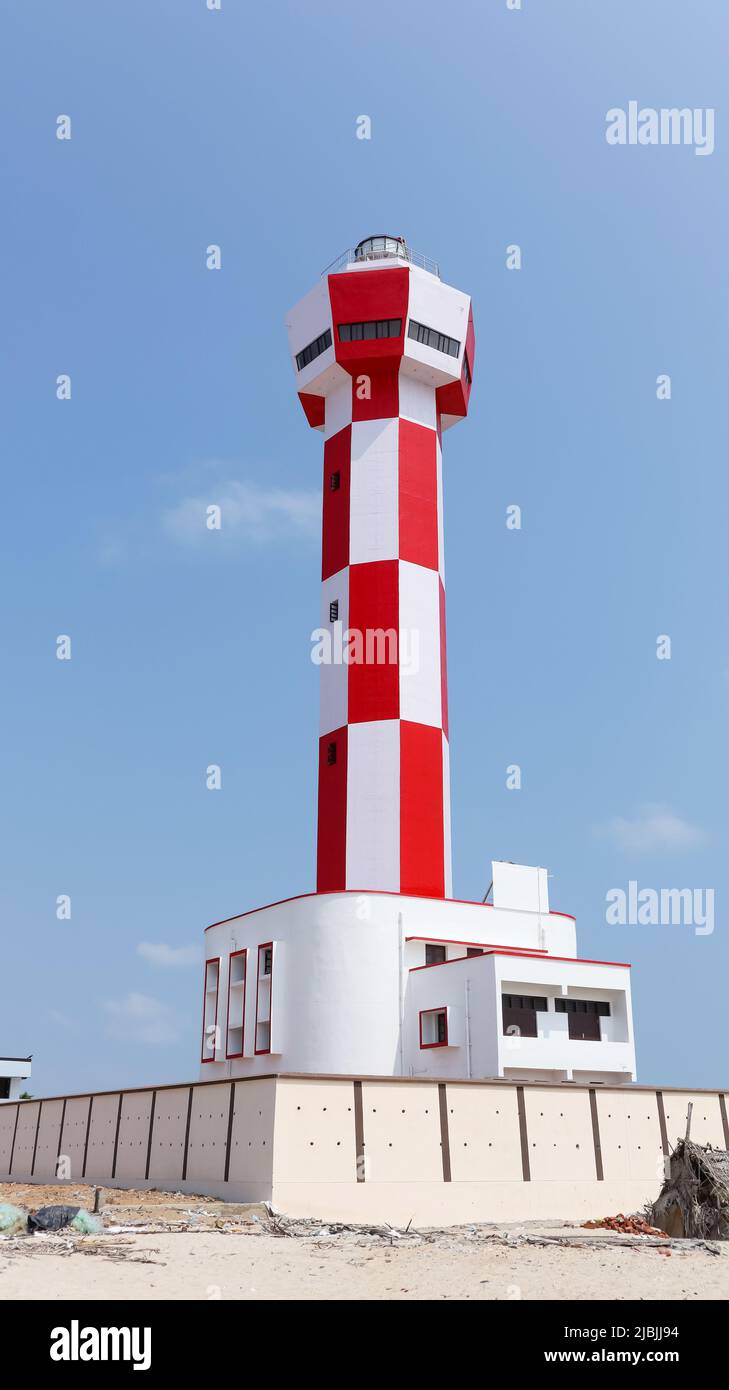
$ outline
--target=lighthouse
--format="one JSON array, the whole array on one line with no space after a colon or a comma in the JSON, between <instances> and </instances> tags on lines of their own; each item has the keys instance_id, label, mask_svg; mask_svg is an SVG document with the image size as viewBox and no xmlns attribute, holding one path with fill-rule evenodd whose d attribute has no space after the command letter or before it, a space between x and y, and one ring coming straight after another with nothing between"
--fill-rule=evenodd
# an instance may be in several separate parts
<instances>
[{"instance_id":1,"label":"lighthouse","mask_svg":"<svg viewBox=\"0 0 729 1390\"><path fill-rule=\"evenodd\" d=\"M442 457L443 434L467 414L474 369L475 341L470 297L441 280L437 264L416 253L400 236L368 236L334 262L286 317L297 394L310 426L323 433L321 608L317 638L321 655L316 889L214 922L206 929L200 1075L211 1081L291 1072L313 1076L479 1078L616 1084L635 1079L630 973L627 963L578 957L574 917L550 907L547 870L496 860L486 901L468 902L452 897Z\"/></svg>"},{"instance_id":2,"label":"lighthouse","mask_svg":"<svg viewBox=\"0 0 729 1390\"><path fill-rule=\"evenodd\" d=\"M341 257L289 314L289 338L298 394L309 424L323 433L321 624L332 629L337 661L322 661L318 769L317 891L366 889L444 898L452 895L442 453L443 432L467 414L474 364L474 329L470 296L442 282L436 264L413 252L402 237L371 236Z\"/></svg>"}]
</instances>

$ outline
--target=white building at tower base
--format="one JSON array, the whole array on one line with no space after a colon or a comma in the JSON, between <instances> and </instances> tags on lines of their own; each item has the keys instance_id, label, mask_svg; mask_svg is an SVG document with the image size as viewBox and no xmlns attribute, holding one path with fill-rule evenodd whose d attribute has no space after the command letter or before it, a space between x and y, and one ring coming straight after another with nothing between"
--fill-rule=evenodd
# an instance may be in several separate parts
<instances>
[{"instance_id":1,"label":"white building at tower base","mask_svg":"<svg viewBox=\"0 0 729 1390\"><path fill-rule=\"evenodd\" d=\"M636 1080L629 965L578 958L574 918L549 910L547 870L504 863L493 863L493 901L483 904L379 892L339 891L304 895L214 924L206 930L201 1076L208 1080L269 1074L272 1070L300 1074L560 1081L613 1085Z\"/></svg>"}]
</instances>

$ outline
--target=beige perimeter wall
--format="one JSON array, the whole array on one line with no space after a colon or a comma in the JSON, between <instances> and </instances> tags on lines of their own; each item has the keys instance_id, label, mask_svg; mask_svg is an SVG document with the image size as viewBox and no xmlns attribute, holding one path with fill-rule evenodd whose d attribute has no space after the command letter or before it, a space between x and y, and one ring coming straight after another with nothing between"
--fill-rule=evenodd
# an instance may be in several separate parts
<instances>
[{"instance_id":1,"label":"beige perimeter wall","mask_svg":"<svg viewBox=\"0 0 729 1390\"><path fill-rule=\"evenodd\" d=\"M0 1104L0 1181L47 1182L58 1174L63 1180L126 1187L152 1187L215 1195L234 1201L268 1201L284 1213L338 1220L425 1224L538 1219L577 1219L639 1209L658 1194L669 1150L685 1132L688 1104L693 1103L691 1135L695 1141L729 1149L726 1093L505 1082L457 1082L283 1075Z\"/></svg>"}]
</instances>

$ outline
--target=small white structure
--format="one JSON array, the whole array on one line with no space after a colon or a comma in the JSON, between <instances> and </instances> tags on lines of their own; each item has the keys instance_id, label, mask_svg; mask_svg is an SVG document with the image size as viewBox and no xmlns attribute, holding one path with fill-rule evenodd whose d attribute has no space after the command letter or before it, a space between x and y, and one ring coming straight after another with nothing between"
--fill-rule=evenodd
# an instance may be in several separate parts
<instances>
[{"instance_id":1,"label":"small white structure","mask_svg":"<svg viewBox=\"0 0 729 1390\"><path fill-rule=\"evenodd\" d=\"M275 1071L314 1074L558 1080L612 1084L636 1080L628 964L578 959L574 918L549 909L546 870L504 863L493 864L493 903L482 904L384 893L346 891L305 895L215 924L207 929L201 1075L208 1079L266 1074Z\"/></svg>"},{"instance_id":2,"label":"small white structure","mask_svg":"<svg viewBox=\"0 0 729 1390\"><path fill-rule=\"evenodd\" d=\"M32 1068L32 1057L0 1057L0 1102L10 1100L17 1100L25 1089L25 1081L30 1077Z\"/></svg>"}]
</instances>

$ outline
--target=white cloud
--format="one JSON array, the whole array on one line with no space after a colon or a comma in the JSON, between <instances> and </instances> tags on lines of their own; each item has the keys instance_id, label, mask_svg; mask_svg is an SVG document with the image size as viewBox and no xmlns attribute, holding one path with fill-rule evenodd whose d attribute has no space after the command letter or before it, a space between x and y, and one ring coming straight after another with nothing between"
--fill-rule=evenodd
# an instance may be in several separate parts
<instances>
[{"instance_id":1,"label":"white cloud","mask_svg":"<svg viewBox=\"0 0 729 1390\"><path fill-rule=\"evenodd\" d=\"M198 965L201 959L201 951L198 945L191 945L174 947L164 943L141 942L136 946L137 954L150 963L165 968L184 968Z\"/></svg>"},{"instance_id":2,"label":"white cloud","mask_svg":"<svg viewBox=\"0 0 729 1390\"><path fill-rule=\"evenodd\" d=\"M178 1041L180 1034L179 1026L172 1008L163 1002L136 992L131 992L122 999L106 1001L103 1006L108 1018L107 1034L120 1040L145 1043L151 1045L163 1045Z\"/></svg>"},{"instance_id":3,"label":"white cloud","mask_svg":"<svg viewBox=\"0 0 729 1390\"><path fill-rule=\"evenodd\" d=\"M597 829L602 838L608 838L621 849L640 852L679 850L686 849L701 843L705 837L703 830L675 814L668 805L648 804L640 808L635 818L616 817Z\"/></svg>"},{"instance_id":4,"label":"white cloud","mask_svg":"<svg viewBox=\"0 0 729 1390\"><path fill-rule=\"evenodd\" d=\"M162 523L165 530L174 540L186 545L198 545L212 538L246 540L260 545L293 536L314 537L318 534L321 520L321 497L316 491L265 489L253 484L233 480L212 486L207 496L187 497L163 514ZM208 509L212 504L221 507L221 530L210 530L207 525Z\"/></svg>"}]
</instances>

